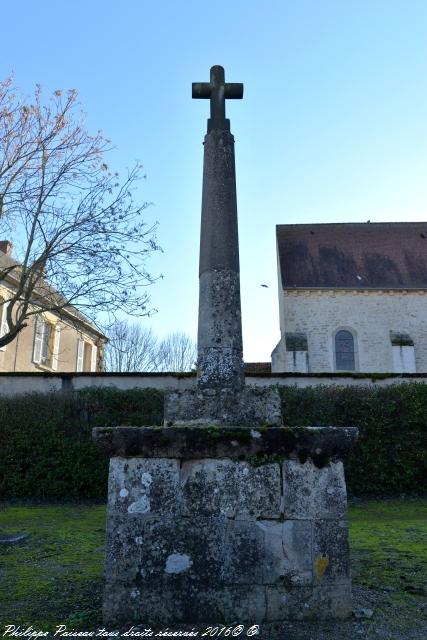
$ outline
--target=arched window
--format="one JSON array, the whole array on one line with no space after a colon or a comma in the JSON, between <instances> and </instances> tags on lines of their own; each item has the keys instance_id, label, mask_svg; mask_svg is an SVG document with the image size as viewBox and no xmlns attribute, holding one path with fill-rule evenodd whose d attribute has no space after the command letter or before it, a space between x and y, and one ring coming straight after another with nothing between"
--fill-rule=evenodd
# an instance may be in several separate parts
<instances>
[{"instance_id":1,"label":"arched window","mask_svg":"<svg viewBox=\"0 0 427 640\"><path fill-rule=\"evenodd\" d=\"M355 370L355 358L354 339L352 333L346 330L341 330L336 333L335 340L336 370L343 370L347 371L351 370Z\"/></svg>"}]
</instances>

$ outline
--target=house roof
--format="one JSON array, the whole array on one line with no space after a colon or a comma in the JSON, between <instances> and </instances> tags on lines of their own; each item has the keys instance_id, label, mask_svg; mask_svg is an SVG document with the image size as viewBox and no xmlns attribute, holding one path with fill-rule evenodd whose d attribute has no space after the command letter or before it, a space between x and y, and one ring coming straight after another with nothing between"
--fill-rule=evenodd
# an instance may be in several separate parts
<instances>
[{"instance_id":1,"label":"house roof","mask_svg":"<svg viewBox=\"0 0 427 640\"><path fill-rule=\"evenodd\" d=\"M271 374L271 362L244 362L244 368L245 374L250 374L254 375L259 374Z\"/></svg>"},{"instance_id":2,"label":"house roof","mask_svg":"<svg viewBox=\"0 0 427 640\"><path fill-rule=\"evenodd\" d=\"M65 300L58 292L55 288L50 285L46 280L42 279L34 291L35 295L41 299L44 297L49 297L49 303L46 310L56 311L53 305L57 304L58 308L57 312L59 316L68 317L69 320L76 322L82 325L91 332L106 340L106 337L88 318L72 305L67 304L63 307ZM16 272L20 267L20 263L11 257L1 252L0 253L0 275L3 270L2 278L3 282L9 281L12 284L18 276Z\"/></svg>"},{"instance_id":3,"label":"house roof","mask_svg":"<svg viewBox=\"0 0 427 640\"><path fill-rule=\"evenodd\" d=\"M341 288L364 289L368 288L413 289L427 289L427 222L395 222L391 223L345 223L277 225L276 230L278 253L283 288Z\"/></svg>"}]
</instances>

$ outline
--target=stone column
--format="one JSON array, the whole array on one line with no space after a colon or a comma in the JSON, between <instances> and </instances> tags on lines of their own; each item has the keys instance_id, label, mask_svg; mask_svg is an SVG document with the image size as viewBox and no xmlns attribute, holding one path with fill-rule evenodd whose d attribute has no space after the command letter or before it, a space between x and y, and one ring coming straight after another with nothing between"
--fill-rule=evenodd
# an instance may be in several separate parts
<instances>
[{"instance_id":1,"label":"stone column","mask_svg":"<svg viewBox=\"0 0 427 640\"><path fill-rule=\"evenodd\" d=\"M241 317L239 258L234 143L234 136L228 131L214 128L205 137L200 251L199 284L198 365L198 383L200 388L241 390L244 385L244 374Z\"/></svg>"},{"instance_id":2,"label":"stone column","mask_svg":"<svg viewBox=\"0 0 427 640\"><path fill-rule=\"evenodd\" d=\"M280 396L275 388L254 389L245 385L242 339L239 254L234 139L230 131L230 122L225 116L225 100L243 98L243 85L239 83L225 83L224 68L218 65L210 69L210 83L193 83L193 97L210 99L211 116L208 120L208 131L204 141L204 160L199 273L198 378L197 389L167 392L165 398L164 423L168 426L186 424L205 426L215 424L235 425L251 427L262 425L280 425L282 421Z\"/></svg>"}]
</instances>

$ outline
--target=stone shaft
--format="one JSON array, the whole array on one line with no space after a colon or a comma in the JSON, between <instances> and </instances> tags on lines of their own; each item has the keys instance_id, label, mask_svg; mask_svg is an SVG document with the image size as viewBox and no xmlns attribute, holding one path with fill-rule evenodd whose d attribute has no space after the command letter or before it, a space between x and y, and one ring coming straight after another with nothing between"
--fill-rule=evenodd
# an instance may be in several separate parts
<instances>
[{"instance_id":1,"label":"stone shaft","mask_svg":"<svg viewBox=\"0 0 427 640\"><path fill-rule=\"evenodd\" d=\"M234 137L230 132L215 128L205 136L200 255L199 282L198 368L199 376L198 384L200 388L229 388L237 391L244 387L244 378L241 318L238 230L234 149Z\"/></svg>"}]
</instances>

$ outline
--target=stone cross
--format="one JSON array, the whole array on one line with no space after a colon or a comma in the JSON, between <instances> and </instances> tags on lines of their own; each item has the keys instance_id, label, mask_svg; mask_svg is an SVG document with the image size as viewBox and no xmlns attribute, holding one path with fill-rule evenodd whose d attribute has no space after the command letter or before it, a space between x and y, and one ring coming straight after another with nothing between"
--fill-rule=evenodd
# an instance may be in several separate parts
<instances>
[{"instance_id":1,"label":"stone cross","mask_svg":"<svg viewBox=\"0 0 427 640\"><path fill-rule=\"evenodd\" d=\"M204 139L203 184L200 240L197 385L194 389L169 391L165 394L164 421L165 426L182 425L237 425L241 427L256 427L260 425L282 425L281 400L277 389L270 387L255 390L250 384L246 386L243 357L238 227L235 165L234 138L230 131L230 122L225 117L225 100L243 98L243 85L239 83L224 83L224 69L220 66L213 66L210 71L210 83L192 83L192 97L210 99L211 117L208 121L208 130Z\"/></svg>"},{"instance_id":2,"label":"stone cross","mask_svg":"<svg viewBox=\"0 0 427 640\"><path fill-rule=\"evenodd\" d=\"M245 385L242 352L234 141L226 121L224 105L227 89L221 67L211 69L211 87L202 89L212 101L210 128L205 136L201 234L198 357L198 387L165 392L165 427L95 427L93 435L101 449L111 458L109 473L104 604L104 625L117 627L139 624L166 625L238 620L251 625L291 620L345 618L351 614L351 590L347 533L345 479L340 459L356 443L357 429L338 427L281 427L281 399L277 388Z\"/></svg>"},{"instance_id":3,"label":"stone cross","mask_svg":"<svg viewBox=\"0 0 427 640\"><path fill-rule=\"evenodd\" d=\"M241 318L239 257L234 146L234 138L230 131L229 121L225 117L225 98L242 98L244 85L224 82L224 68L215 65L210 71L211 83L193 83L192 88L193 98L211 98L211 117L208 121L208 130L204 142L204 158L199 273L198 371L198 388L238 391L244 387L244 373Z\"/></svg>"},{"instance_id":4,"label":"stone cross","mask_svg":"<svg viewBox=\"0 0 427 640\"><path fill-rule=\"evenodd\" d=\"M210 98L210 109L211 117L208 121L208 133L213 129L217 128L228 131L230 130L230 122L225 116L225 99L243 99L243 83L225 83L224 67L217 65L211 68L210 73L210 83L192 83L192 97L198 99L202 98L206 99Z\"/></svg>"}]
</instances>

